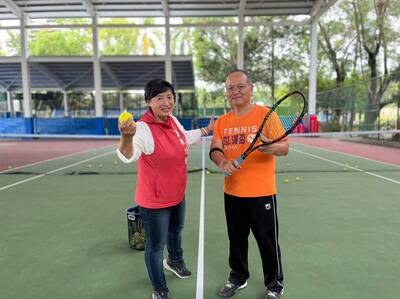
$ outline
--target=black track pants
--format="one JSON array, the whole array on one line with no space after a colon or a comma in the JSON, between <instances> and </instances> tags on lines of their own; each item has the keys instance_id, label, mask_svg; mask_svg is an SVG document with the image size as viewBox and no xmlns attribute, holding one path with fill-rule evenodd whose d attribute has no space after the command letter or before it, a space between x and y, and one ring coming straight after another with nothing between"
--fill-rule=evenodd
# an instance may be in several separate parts
<instances>
[{"instance_id":1,"label":"black track pants","mask_svg":"<svg viewBox=\"0 0 400 299\"><path fill-rule=\"evenodd\" d=\"M248 261L248 237L251 230L257 242L261 257L264 277L264 284L268 289L279 292L283 287L283 278L280 248L278 242L278 236L279 230L278 225L276 199L276 195L262 197L244 198L234 196L224 193L225 211L229 241L229 263L231 270L229 281L236 283L243 283L249 278Z\"/></svg>"}]
</instances>

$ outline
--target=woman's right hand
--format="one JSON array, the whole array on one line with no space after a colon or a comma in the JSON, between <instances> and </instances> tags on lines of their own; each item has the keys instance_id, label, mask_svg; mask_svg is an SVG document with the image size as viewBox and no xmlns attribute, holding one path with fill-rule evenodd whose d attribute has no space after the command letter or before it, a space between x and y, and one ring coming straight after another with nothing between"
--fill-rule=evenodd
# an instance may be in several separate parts
<instances>
[{"instance_id":1,"label":"woman's right hand","mask_svg":"<svg viewBox=\"0 0 400 299\"><path fill-rule=\"evenodd\" d=\"M120 132L123 137L131 137L135 135L136 131L136 122L132 120L128 120L118 124L118 127Z\"/></svg>"}]
</instances>

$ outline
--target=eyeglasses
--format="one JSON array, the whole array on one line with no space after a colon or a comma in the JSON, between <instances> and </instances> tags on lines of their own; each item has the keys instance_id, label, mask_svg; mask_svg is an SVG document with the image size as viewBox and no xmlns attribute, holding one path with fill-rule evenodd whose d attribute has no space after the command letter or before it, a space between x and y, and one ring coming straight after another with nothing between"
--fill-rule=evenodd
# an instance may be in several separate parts
<instances>
[{"instance_id":1,"label":"eyeglasses","mask_svg":"<svg viewBox=\"0 0 400 299\"><path fill-rule=\"evenodd\" d=\"M231 93L235 91L235 89L238 89L240 93L241 92L245 91L246 89L249 85L248 83L243 83L236 85L232 85L226 86L226 89L228 93Z\"/></svg>"}]
</instances>

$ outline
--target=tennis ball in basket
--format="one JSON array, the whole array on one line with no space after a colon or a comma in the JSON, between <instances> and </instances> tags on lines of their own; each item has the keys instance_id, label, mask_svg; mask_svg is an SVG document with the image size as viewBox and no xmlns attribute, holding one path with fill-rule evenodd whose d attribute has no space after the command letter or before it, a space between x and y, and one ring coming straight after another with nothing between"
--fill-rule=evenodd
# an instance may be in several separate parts
<instances>
[{"instance_id":1,"label":"tennis ball in basket","mask_svg":"<svg viewBox=\"0 0 400 299\"><path fill-rule=\"evenodd\" d=\"M285 184L289 182L290 181L286 178L285 177L284 182Z\"/></svg>"},{"instance_id":2,"label":"tennis ball in basket","mask_svg":"<svg viewBox=\"0 0 400 299\"><path fill-rule=\"evenodd\" d=\"M298 175L295 179L296 181L300 181L300 177Z\"/></svg>"},{"instance_id":3,"label":"tennis ball in basket","mask_svg":"<svg viewBox=\"0 0 400 299\"><path fill-rule=\"evenodd\" d=\"M136 249L139 250L144 250L145 249L145 245L142 243L137 243L136 245Z\"/></svg>"},{"instance_id":4,"label":"tennis ball in basket","mask_svg":"<svg viewBox=\"0 0 400 299\"><path fill-rule=\"evenodd\" d=\"M126 111L122 113L121 113L118 120L120 124L129 120L133 120L133 118L132 114Z\"/></svg>"}]
</instances>

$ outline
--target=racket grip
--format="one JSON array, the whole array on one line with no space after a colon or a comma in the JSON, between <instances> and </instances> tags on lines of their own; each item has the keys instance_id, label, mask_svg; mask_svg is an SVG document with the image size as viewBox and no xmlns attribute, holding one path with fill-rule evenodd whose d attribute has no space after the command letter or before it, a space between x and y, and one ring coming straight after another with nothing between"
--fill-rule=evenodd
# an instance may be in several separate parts
<instances>
[{"instance_id":1,"label":"racket grip","mask_svg":"<svg viewBox=\"0 0 400 299\"><path fill-rule=\"evenodd\" d=\"M235 160L235 163L239 166L243 163L244 159L243 160L242 156L241 156ZM224 176L230 176L230 174L225 172L224 171Z\"/></svg>"}]
</instances>

